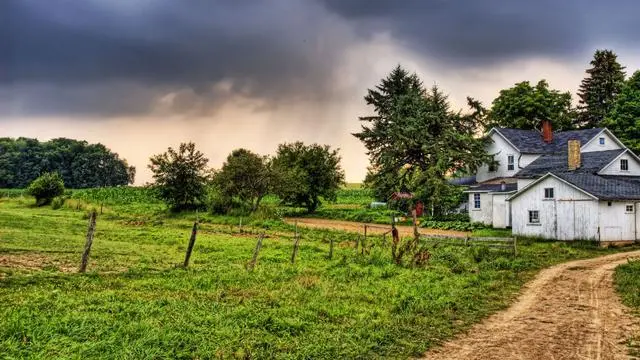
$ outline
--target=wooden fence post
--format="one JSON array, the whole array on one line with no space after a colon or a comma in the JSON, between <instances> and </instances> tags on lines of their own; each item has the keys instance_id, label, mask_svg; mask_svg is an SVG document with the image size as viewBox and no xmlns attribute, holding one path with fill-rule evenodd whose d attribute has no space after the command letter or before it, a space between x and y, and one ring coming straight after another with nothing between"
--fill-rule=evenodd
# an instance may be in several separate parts
<instances>
[{"instance_id":1,"label":"wooden fence post","mask_svg":"<svg viewBox=\"0 0 640 360\"><path fill-rule=\"evenodd\" d=\"M332 238L331 237L330 242L329 257L328 255L329 260L331 260L333 256L334 246L334 239Z\"/></svg>"},{"instance_id":2,"label":"wooden fence post","mask_svg":"<svg viewBox=\"0 0 640 360\"><path fill-rule=\"evenodd\" d=\"M300 236L296 235L292 253L291 261L291 265L295 263L295 259L298 251L299 246Z\"/></svg>"},{"instance_id":3,"label":"wooden fence post","mask_svg":"<svg viewBox=\"0 0 640 360\"><path fill-rule=\"evenodd\" d=\"M197 232L197 221L195 221L193 226L192 231L187 250L186 251L184 263L183 265L185 268L188 267L192 251L196 240Z\"/></svg>"},{"instance_id":4,"label":"wooden fence post","mask_svg":"<svg viewBox=\"0 0 640 360\"><path fill-rule=\"evenodd\" d=\"M260 251L262 246L262 242L264 237L264 233L262 233L259 237L255 247L252 259L248 265L246 270L252 271L254 268L257 262L258 255Z\"/></svg>"},{"instance_id":5,"label":"wooden fence post","mask_svg":"<svg viewBox=\"0 0 640 360\"><path fill-rule=\"evenodd\" d=\"M367 243L367 226L365 223L364 228L364 235L361 246L361 254L364 254L366 245Z\"/></svg>"},{"instance_id":6,"label":"wooden fence post","mask_svg":"<svg viewBox=\"0 0 640 360\"><path fill-rule=\"evenodd\" d=\"M514 257L518 256L517 255L517 237L513 237L513 243Z\"/></svg>"},{"instance_id":7,"label":"wooden fence post","mask_svg":"<svg viewBox=\"0 0 640 360\"><path fill-rule=\"evenodd\" d=\"M242 226L242 217L240 217L239 224L239 233L243 233Z\"/></svg>"},{"instance_id":8,"label":"wooden fence post","mask_svg":"<svg viewBox=\"0 0 640 360\"><path fill-rule=\"evenodd\" d=\"M86 241L81 261L79 272L82 273L86 272L89 257L95 231L97 214L96 210L92 210L90 214L89 221L88 229L86 237Z\"/></svg>"}]
</instances>

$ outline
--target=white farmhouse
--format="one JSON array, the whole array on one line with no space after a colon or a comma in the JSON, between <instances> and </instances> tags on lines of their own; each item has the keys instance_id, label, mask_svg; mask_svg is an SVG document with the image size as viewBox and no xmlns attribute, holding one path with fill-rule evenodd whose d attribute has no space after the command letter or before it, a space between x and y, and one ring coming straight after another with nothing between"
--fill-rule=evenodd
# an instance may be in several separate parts
<instances>
[{"instance_id":1,"label":"white farmhouse","mask_svg":"<svg viewBox=\"0 0 640 360\"><path fill-rule=\"evenodd\" d=\"M546 155L566 152L568 140L573 139L580 140L584 145L580 151L585 152L618 149L625 148L607 129L592 129L558 132L554 133L551 128L550 122L544 121L542 131L501 128L492 128L487 135L492 140L487 150L494 158L494 163L481 166L477 171L475 179L477 183L468 190L469 198L469 214L472 222L479 222L498 228L510 227L512 223L510 205L506 200L508 196L513 195L516 191L532 181L524 179L518 180L515 175L541 156Z\"/></svg>"},{"instance_id":2,"label":"white farmhouse","mask_svg":"<svg viewBox=\"0 0 640 360\"><path fill-rule=\"evenodd\" d=\"M544 121L542 131L494 128L487 134L493 140L487 151L494 156L495 164L485 165L479 169L476 175L477 183L469 188L469 214L472 221L479 222L498 228L512 227L514 235L532 236L563 240L590 239L605 241L636 240L640 231L636 209L640 199L640 160L619 141L609 130L600 128L559 132L553 132L549 122ZM569 163L570 143L572 151L572 169Z\"/></svg>"}]
</instances>

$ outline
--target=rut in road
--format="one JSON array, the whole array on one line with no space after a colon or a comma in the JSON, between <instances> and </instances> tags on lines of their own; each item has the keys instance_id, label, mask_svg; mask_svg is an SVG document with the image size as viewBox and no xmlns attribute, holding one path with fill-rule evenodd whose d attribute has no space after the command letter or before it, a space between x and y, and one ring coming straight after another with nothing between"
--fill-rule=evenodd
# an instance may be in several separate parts
<instances>
[{"instance_id":1,"label":"rut in road","mask_svg":"<svg viewBox=\"0 0 640 360\"><path fill-rule=\"evenodd\" d=\"M543 270L526 287L515 303L511 307L488 318L457 338L425 354L425 359L435 360L456 359L628 359L627 340L634 334L638 334L640 330L639 322L620 301L613 288L613 272L616 266L626 262L631 258L640 258L640 250L566 263Z\"/></svg>"}]
</instances>

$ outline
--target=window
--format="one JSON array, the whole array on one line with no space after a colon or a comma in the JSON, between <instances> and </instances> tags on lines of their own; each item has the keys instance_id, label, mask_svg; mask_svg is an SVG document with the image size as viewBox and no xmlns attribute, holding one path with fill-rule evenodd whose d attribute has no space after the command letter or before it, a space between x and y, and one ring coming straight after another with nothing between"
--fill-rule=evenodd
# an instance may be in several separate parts
<instances>
[{"instance_id":1,"label":"window","mask_svg":"<svg viewBox=\"0 0 640 360\"><path fill-rule=\"evenodd\" d=\"M537 210L533 210L535 211L529 211L529 223L532 224L539 224L540 222L539 215L539 211Z\"/></svg>"},{"instance_id":2,"label":"window","mask_svg":"<svg viewBox=\"0 0 640 360\"><path fill-rule=\"evenodd\" d=\"M620 167L621 171L627 171L629 170L628 161L627 159L621 159L620 162Z\"/></svg>"},{"instance_id":3,"label":"window","mask_svg":"<svg viewBox=\"0 0 640 360\"><path fill-rule=\"evenodd\" d=\"M634 205L632 204L627 204L626 207L626 213L633 213L634 211Z\"/></svg>"},{"instance_id":4,"label":"window","mask_svg":"<svg viewBox=\"0 0 640 360\"><path fill-rule=\"evenodd\" d=\"M547 199L553 199L554 197L554 188L545 188L544 191L544 198Z\"/></svg>"},{"instance_id":5,"label":"window","mask_svg":"<svg viewBox=\"0 0 640 360\"><path fill-rule=\"evenodd\" d=\"M515 169L514 162L514 155L508 155L507 160L507 170L510 171L514 170Z\"/></svg>"},{"instance_id":6,"label":"window","mask_svg":"<svg viewBox=\"0 0 640 360\"><path fill-rule=\"evenodd\" d=\"M605 139L604 137L600 137L599 140L599 144L601 145L605 145Z\"/></svg>"},{"instance_id":7,"label":"window","mask_svg":"<svg viewBox=\"0 0 640 360\"><path fill-rule=\"evenodd\" d=\"M498 166L497 162L493 162L493 161L489 164L488 169L488 171L491 172L496 172L498 167Z\"/></svg>"},{"instance_id":8,"label":"window","mask_svg":"<svg viewBox=\"0 0 640 360\"><path fill-rule=\"evenodd\" d=\"M480 194L476 193L475 195L474 193L474 209L480 209L481 207L481 205Z\"/></svg>"}]
</instances>

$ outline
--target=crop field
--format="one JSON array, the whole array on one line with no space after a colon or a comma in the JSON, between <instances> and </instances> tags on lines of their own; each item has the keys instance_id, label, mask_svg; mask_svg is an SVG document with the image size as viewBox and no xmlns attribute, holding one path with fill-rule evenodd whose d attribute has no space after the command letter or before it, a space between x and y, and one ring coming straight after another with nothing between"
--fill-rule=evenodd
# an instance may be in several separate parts
<instances>
[{"instance_id":1,"label":"crop field","mask_svg":"<svg viewBox=\"0 0 640 360\"><path fill-rule=\"evenodd\" d=\"M266 359L407 358L417 356L510 303L523 284L542 267L571 259L599 256L619 250L605 249L582 243L520 242L517 255L487 249L438 246L430 249L431 257L425 266L395 265L388 247L372 238L373 246L367 254L354 250L357 234L300 228L301 242L295 263L291 264L294 228L278 219L258 216L246 219L241 232L239 218L191 213L169 214L160 203L136 189L76 191L64 205L55 210L50 206L37 208L30 197L0 197L0 304L0 354L7 358L65 358L172 359L213 358ZM99 216L87 274L77 273L87 228L87 211L104 203L104 212ZM198 217L200 228L189 268L181 268L193 221ZM254 271L247 270L259 233L266 234ZM332 258L328 258L331 239L335 244Z\"/></svg>"}]
</instances>

